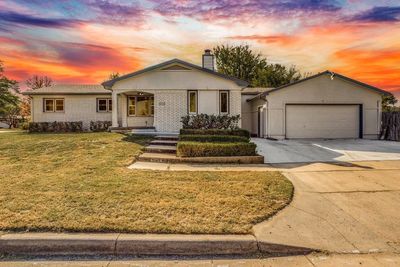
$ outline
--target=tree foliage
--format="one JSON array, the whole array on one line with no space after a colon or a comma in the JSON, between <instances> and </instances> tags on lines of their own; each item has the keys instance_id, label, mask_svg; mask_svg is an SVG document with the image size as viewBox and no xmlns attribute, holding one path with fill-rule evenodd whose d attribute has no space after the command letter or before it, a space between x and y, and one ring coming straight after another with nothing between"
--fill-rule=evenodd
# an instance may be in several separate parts
<instances>
[{"instance_id":1,"label":"tree foliage","mask_svg":"<svg viewBox=\"0 0 400 267\"><path fill-rule=\"evenodd\" d=\"M16 125L17 121L17 117L19 113L19 106L20 100L17 94L19 91L18 83L14 80L7 78L4 73L4 65L0 60L0 117L4 118L7 124L11 127Z\"/></svg>"},{"instance_id":2,"label":"tree foliage","mask_svg":"<svg viewBox=\"0 0 400 267\"><path fill-rule=\"evenodd\" d=\"M26 84L29 89L34 90L44 87L48 87L52 85L53 83L52 79L51 78L47 76L43 76L33 75L32 77L26 80Z\"/></svg>"},{"instance_id":3,"label":"tree foliage","mask_svg":"<svg viewBox=\"0 0 400 267\"><path fill-rule=\"evenodd\" d=\"M277 87L292 82L296 81L302 78L302 76L295 66L287 67L280 64L269 64L266 58L259 53L256 53L252 51L249 45L239 45L235 46L227 45L219 45L214 48L213 52L216 58L217 70L221 73L249 82L252 87Z\"/></svg>"},{"instance_id":4,"label":"tree foliage","mask_svg":"<svg viewBox=\"0 0 400 267\"><path fill-rule=\"evenodd\" d=\"M112 72L110 75L109 73L108 80L112 80L120 77L121 76L119 72Z\"/></svg>"},{"instance_id":5,"label":"tree foliage","mask_svg":"<svg viewBox=\"0 0 400 267\"><path fill-rule=\"evenodd\" d=\"M398 101L394 95L392 94L388 95L383 95L382 98L382 110L387 112L392 111L397 111L400 109L394 105L398 102Z\"/></svg>"}]
</instances>

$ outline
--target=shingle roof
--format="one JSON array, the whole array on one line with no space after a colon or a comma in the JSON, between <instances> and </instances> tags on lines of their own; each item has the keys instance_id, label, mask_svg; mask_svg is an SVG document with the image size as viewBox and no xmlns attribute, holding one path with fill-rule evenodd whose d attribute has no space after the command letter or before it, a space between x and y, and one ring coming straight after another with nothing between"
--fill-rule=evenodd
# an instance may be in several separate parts
<instances>
[{"instance_id":1,"label":"shingle roof","mask_svg":"<svg viewBox=\"0 0 400 267\"><path fill-rule=\"evenodd\" d=\"M49 87L45 87L34 90L31 90L23 92L24 95L40 95L71 94L111 94L111 91L104 89L103 85L93 84L59 84L57 85L53 85Z\"/></svg>"},{"instance_id":2,"label":"shingle roof","mask_svg":"<svg viewBox=\"0 0 400 267\"><path fill-rule=\"evenodd\" d=\"M248 82L239 79L226 75L222 74L206 68L205 68L176 58L171 60L163 62L159 64L148 67L138 71L127 74L122 76L102 83L103 86L107 88L111 88L115 83L116 82L142 74L162 67L167 66L171 64L177 63L184 66L202 71L219 77L221 78L230 80L236 83L237 85L245 87L248 86Z\"/></svg>"},{"instance_id":3,"label":"shingle roof","mask_svg":"<svg viewBox=\"0 0 400 267\"><path fill-rule=\"evenodd\" d=\"M266 92L274 89L273 87L269 88L270 87L247 87L242 90L242 95L258 95L258 94Z\"/></svg>"},{"instance_id":4,"label":"shingle roof","mask_svg":"<svg viewBox=\"0 0 400 267\"><path fill-rule=\"evenodd\" d=\"M376 92L381 94L388 95L391 93L381 89L364 83L345 76L338 73L327 70L325 71L305 78L298 81L287 84L274 89L263 93L262 93L261 97L267 95L272 92L277 91L296 84L315 78L324 75L329 75L332 77L337 77L339 78L358 85L365 87L365 88Z\"/></svg>"}]
</instances>

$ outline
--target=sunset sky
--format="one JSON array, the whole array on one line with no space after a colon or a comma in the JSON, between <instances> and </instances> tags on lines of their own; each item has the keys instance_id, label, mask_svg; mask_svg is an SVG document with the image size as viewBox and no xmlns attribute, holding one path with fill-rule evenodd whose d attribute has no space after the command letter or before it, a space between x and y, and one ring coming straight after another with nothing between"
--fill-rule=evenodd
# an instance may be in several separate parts
<instances>
[{"instance_id":1,"label":"sunset sky","mask_svg":"<svg viewBox=\"0 0 400 267\"><path fill-rule=\"evenodd\" d=\"M223 0L154 0L132 1L102 0L0 0L0 60L4 62L7 75L23 83L32 74L49 75L56 83L100 83L112 72L126 73L176 57L200 65L202 51L218 44L249 44L257 52L261 52L270 62L296 66L303 72L317 73L328 69L393 92L398 96L400 91L400 0L287 0L283 1Z\"/></svg>"}]
</instances>

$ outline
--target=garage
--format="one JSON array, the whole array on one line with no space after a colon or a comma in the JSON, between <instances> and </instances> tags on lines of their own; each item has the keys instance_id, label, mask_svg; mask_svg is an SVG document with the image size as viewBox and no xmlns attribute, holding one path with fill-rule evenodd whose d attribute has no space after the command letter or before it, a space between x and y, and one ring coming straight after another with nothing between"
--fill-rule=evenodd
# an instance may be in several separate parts
<instances>
[{"instance_id":1,"label":"garage","mask_svg":"<svg viewBox=\"0 0 400 267\"><path fill-rule=\"evenodd\" d=\"M360 133L360 123L362 126L360 119L360 105L338 104L331 105L323 104L293 104L289 105L286 105L286 138L291 139L296 139L303 138L307 139L314 138L358 138L363 135Z\"/></svg>"},{"instance_id":2,"label":"garage","mask_svg":"<svg viewBox=\"0 0 400 267\"><path fill-rule=\"evenodd\" d=\"M391 94L378 88L330 71L326 71L274 89L267 88L260 94L250 97L246 96L246 100L242 102L243 115L248 111L251 117L244 124L252 135L264 138L280 140L285 139L353 139L357 138L368 139L378 139L380 131L382 96Z\"/></svg>"}]
</instances>

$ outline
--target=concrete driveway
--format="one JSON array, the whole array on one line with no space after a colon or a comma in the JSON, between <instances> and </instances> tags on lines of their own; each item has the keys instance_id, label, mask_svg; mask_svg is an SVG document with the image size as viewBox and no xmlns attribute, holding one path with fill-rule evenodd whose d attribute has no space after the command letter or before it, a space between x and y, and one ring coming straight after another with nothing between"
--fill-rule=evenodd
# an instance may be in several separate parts
<instances>
[{"instance_id":1,"label":"concrete driveway","mask_svg":"<svg viewBox=\"0 0 400 267\"><path fill-rule=\"evenodd\" d=\"M400 253L400 161L375 161L347 164L311 163L307 165L299 164L281 170L292 182L295 187L294 198L290 205L269 220L255 226L253 230L258 240L284 245L326 250L332 252L361 253L389 251L396 253Z\"/></svg>"},{"instance_id":2,"label":"concrete driveway","mask_svg":"<svg viewBox=\"0 0 400 267\"><path fill-rule=\"evenodd\" d=\"M363 161L388 160L400 160L400 142L383 141L375 140L354 139L332 140L288 140L276 141L257 138L253 138L252 141L257 144L258 153L265 157L265 163L298 163L321 162L340 162Z\"/></svg>"}]
</instances>

